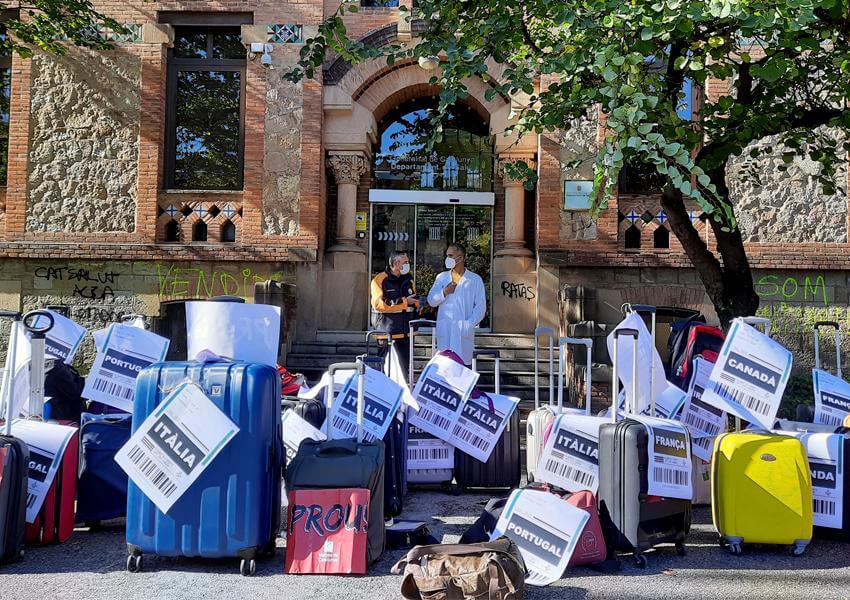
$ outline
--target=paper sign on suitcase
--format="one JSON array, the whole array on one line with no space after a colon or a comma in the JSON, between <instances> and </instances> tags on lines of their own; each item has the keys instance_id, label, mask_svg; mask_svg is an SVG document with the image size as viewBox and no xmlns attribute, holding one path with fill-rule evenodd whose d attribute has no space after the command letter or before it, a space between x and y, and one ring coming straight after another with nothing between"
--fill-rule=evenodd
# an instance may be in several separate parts
<instances>
[{"instance_id":1,"label":"paper sign on suitcase","mask_svg":"<svg viewBox=\"0 0 850 600\"><path fill-rule=\"evenodd\" d=\"M648 461L651 466L647 473L648 495L689 500L693 499L691 445L687 427L675 421L657 419L640 415L629 415L629 418L642 423L648 432Z\"/></svg>"},{"instance_id":2,"label":"paper sign on suitcase","mask_svg":"<svg viewBox=\"0 0 850 600\"><path fill-rule=\"evenodd\" d=\"M454 458L454 446L429 434L422 429L411 424L409 428L407 455L407 464L408 470L425 469L453 469L455 465Z\"/></svg>"},{"instance_id":3,"label":"paper sign on suitcase","mask_svg":"<svg viewBox=\"0 0 850 600\"><path fill-rule=\"evenodd\" d=\"M565 414L559 416L553 424L552 431L547 440L536 471L537 479L571 492L586 490L596 493L599 481L599 461L598 454L599 426L609 421L605 418L581 415Z\"/></svg>"},{"instance_id":4,"label":"paper sign on suitcase","mask_svg":"<svg viewBox=\"0 0 850 600\"><path fill-rule=\"evenodd\" d=\"M71 364L75 354L83 340L87 330L72 320L54 311L48 311L53 316L53 324L45 337L45 355L64 361L67 364ZM33 326L42 327L47 321L47 317L40 316L33 319Z\"/></svg>"},{"instance_id":5,"label":"paper sign on suitcase","mask_svg":"<svg viewBox=\"0 0 850 600\"><path fill-rule=\"evenodd\" d=\"M402 400L402 387L379 371L366 366L364 377L364 398L363 429L366 441L382 440L386 434L390 424L395 417ZM358 378L352 375L345 384L328 415L332 426L330 439L343 439L357 436L357 410Z\"/></svg>"},{"instance_id":6,"label":"paper sign on suitcase","mask_svg":"<svg viewBox=\"0 0 850 600\"><path fill-rule=\"evenodd\" d=\"M813 386L815 403L814 422L836 426L841 426L844 420L850 413L850 384L841 378L820 369L813 369Z\"/></svg>"},{"instance_id":7,"label":"paper sign on suitcase","mask_svg":"<svg viewBox=\"0 0 850 600\"><path fill-rule=\"evenodd\" d=\"M204 393L201 388L192 383L183 383L176 388L142 423L127 443L116 455L115 459L142 492L165 514L208 466L231 439L235 436L239 429Z\"/></svg>"},{"instance_id":8,"label":"paper sign on suitcase","mask_svg":"<svg viewBox=\"0 0 850 600\"><path fill-rule=\"evenodd\" d=\"M291 574L364 574L366 570L366 550L368 529L370 494L368 489L346 488L342 489L308 489L289 491L288 499L287 545L285 555L285 572Z\"/></svg>"},{"instance_id":9,"label":"paper sign on suitcase","mask_svg":"<svg viewBox=\"0 0 850 600\"><path fill-rule=\"evenodd\" d=\"M681 420L691 433L693 454L705 461L710 461L714 439L719 434L726 431L728 427L728 418L726 412L703 401L702 397L708 384L709 377L714 365L701 357L695 357L692 373L693 372Z\"/></svg>"},{"instance_id":10,"label":"paper sign on suitcase","mask_svg":"<svg viewBox=\"0 0 850 600\"><path fill-rule=\"evenodd\" d=\"M284 411L282 419L283 442L285 449L287 466L297 453L299 447L302 441L306 439L310 439L320 441L326 440L326 435L305 420L292 409Z\"/></svg>"},{"instance_id":11,"label":"paper sign on suitcase","mask_svg":"<svg viewBox=\"0 0 850 600\"><path fill-rule=\"evenodd\" d=\"M450 442L453 429L461 412L464 403L470 395L479 377L478 373L462 365L447 357L438 355L432 358L421 374L413 391L413 395L420 405L420 410L410 417L411 424L443 440Z\"/></svg>"},{"instance_id":12,"label":"paper sign on suitcase","mask_svg":"<svg viewBox=\"0 0 850 600\"><path fill-rule=\"evenodd\" d=\"M462 410L452 430L452 434L449 444L482 462L487 462L519 402L519 398L496 394L482 394L479 398L470 398L463 405Z\"/></svg>"}]
</instances>

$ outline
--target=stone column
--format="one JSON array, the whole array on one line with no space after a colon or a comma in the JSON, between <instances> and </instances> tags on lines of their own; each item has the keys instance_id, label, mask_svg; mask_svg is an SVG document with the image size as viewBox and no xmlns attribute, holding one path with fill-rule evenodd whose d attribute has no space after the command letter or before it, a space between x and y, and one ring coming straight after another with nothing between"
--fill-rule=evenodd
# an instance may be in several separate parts
<instances>
[{"instance_id":1,"label":"stone column","mask_svg":"<svg viewBox=\"0 0 850 600\"><path fill-rule=\"evenodd\" d=\"M535 164L533 159L524 157L508 157L499 159L499 171L502 177L505 191L505 239L503 248L496 252L496 256L520 256L527 257L533 254L525 245L524 232L524 204L525 192L523 179L516 179L508 175L505 168L508 164L513 164L521 160L526 163L529 167L534 168Z\"/></svg>"},{"instance_id":2,"label":"stone column","mask_svg":"<svg viewBox=\"0 0 850 600\"><path fill-rule=\"evenodd\" d=\"M366 159L362 154L331 154L327 160L327 164L333 173L338 187L337 205L336 240L335 245L328 249L328 252L353 252L364 253L363 249L356 244L356 214L357 188L361 178L367 171L368 164Z\"/></svg>"}]
</instances>

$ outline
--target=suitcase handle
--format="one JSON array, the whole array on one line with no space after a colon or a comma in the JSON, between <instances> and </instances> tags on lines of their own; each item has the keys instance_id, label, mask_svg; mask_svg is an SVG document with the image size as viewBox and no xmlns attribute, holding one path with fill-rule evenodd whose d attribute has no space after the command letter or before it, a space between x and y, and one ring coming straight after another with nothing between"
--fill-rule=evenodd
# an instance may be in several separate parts
<instances>
[{"instance_id":1,"label":"suitcase handle","mask_svg":"<svg viewBox=\"0 0 850 600\"><path fill-rule=\"evenodd\" d=\"M539 341L542 336L548 336L549 342L548 348L549 350L549 389L548 400L549 406L553 406L554 396L553 382L554 364L554 346L555 332L551 327L545 326L540 326L534 329L534 392L535 410L539 408L540 403L539 398L539 352L540 346Z\"/></svg>"},{"instance_id":2,"label":"suitcase handle","mask_svg":"<svg viewBox=\"0 0 850 600\"><path fill-rule=\"evenodd\" d=\"M841 337L840 324L834 321L818 321L813 325L814 341L814 350L815 368L821 369L820 352L820 327L829 327L834 328L836 363L836 372L838 377L842 378L841 357Z\"/></svg>"},{"instance_id":3,"label":"suitcase handle","mask_svg":"<svg viewBox=\"0 0 850 600\"><path fill-rule=\"evenodd\" d=\"M422 327L436 327L436 321L428 319L414 319L409 322L409 351L408 374L408 385L412 388L414 383L415 368L414 370L415 333ZM431 356L435 355L436 343L435 333L432 332L431 339Z\"/></svg>"},{"instance_id":4,"label":"suitcase handle","mask_svg":"<svg viewBox=\"0 0 850 600\"><path fill-rule=\"evenodd\" d=\"M770 336L771 328L771 320L767 318L761 317L751 316L746 317L741 317L742 321L747 324L754 327L761 326L764 328L764 335Z\"/></svg>"},{"instance_id":5,"label":"suitcase handle","mask_svg":"<svg viewBox=\"0 0 850 600\"><path fill-rule=\"evenodd\" d=\"M370 353L370 348L373 340L379 336L383 336L386 340L391 338L391 334L387 332L376 330L371 330L366 333L366 351L365 356L368 356Z\"/></svg>"},{"instance_id":6,"label":"suitcase handle","mask_svg":"<svg viewBox=\"0 0 850 600\"><path fill-rule=\"evenodd\" d=\"M629 328L622 328L613 331L612 384L612 422L617 423L619 379L618 366L618 362L619 355L618 351L619 337L633 337L634 343L632 374L632 395L635 412L637 408L637 375L638 371L637 346L639 335L637 330Z\"/></svg>"},{"instance_id":7,"label":"suitcase handle","mask_svg":"<svg viewBox=\"0 0 850 600\"><path fill-rule=\"evenodd\" d=\"M351 438L345 439L338 439L325 442L318 446L318 455L341 454L357 454L357 441Z\"/></svg>"},{"instance_id":8,"label":"suitcase handle","mask_svg":"<svg viewBox=\"0 0 850 600\"><path fill-rule=\"evenodd\" d=\"M330 440L332 430L330 418L333 404L335 400L334 395L334 375L337 371L344 370L354 370L357 378L357 386L358 390L357 399L357 443L362 442L363 434L364 391L365 367L364 362L358 358L355 362L341 363L331 364L328 370L329 380L325 391L327 415L325 422L325 433L328 440Z\"/></svg>"},{"instance_id":9,"label":"suitcase handle","mask_svg":"<svg viewBox=\"0 0 850 600\"><path fill-rule=\"evenodd\" d=\"M496 349L482 349L473 351L472 364L472 370L477 372L477 359L480 357L492 357L495 363L494 368L494 376L495 382L494 391L496 394L500 394L500 352Z\"/></svg>"},{"instance_id":10,"label":"suitcase handle","mask_svg":"<svg viewBox=\"0 0 850 600\"><path fill-rule=\"evenodd\" d=\"M840 329L840 323L833 321L819 321L814 324L813 328L817 330L821 327L831 327L836 329Z\"/></svg>"},{"instance_id":11,"label":"suitcase handle","mask_svg":"<svg viewBox=\"0 0 850 600\"><path fill-rule=\"evenodd\" d=\"M18 311L8 310L0 310L0 318L10 318L15 321L19 321L22 317L22 313Z\"/></svg>"},{"instance_id":12,"label":"suitcase handle","mask_svg":"<svg viewBox=\"0 0 850 600\"><path fill-rule=\"evenodd\" d=\"M586 350L585 399L586 404L585 411L587 416L591 416L591 380L592 358L592 346L593 342L591 338L583 338L561 337L559 341L558 390L558 408L561 409L563 402L563 390L564 386L566 353L564 351L568 345L585 346Z\"/></svg>"},{"instance_id":13,"label":"suitcase handle","mask_svg":"<svg viewBox=\"0 0 850 600\"><path fill-rule=\"evenodd\" d=\"M55 321L54 317L48 310L33 310L24 315L23 320L24 327L32 334L33 339L43 338L48 331L53 328ZM47 319L46 325L38 326L39 317L43 317Z\"/></svg>"}]
</instances>

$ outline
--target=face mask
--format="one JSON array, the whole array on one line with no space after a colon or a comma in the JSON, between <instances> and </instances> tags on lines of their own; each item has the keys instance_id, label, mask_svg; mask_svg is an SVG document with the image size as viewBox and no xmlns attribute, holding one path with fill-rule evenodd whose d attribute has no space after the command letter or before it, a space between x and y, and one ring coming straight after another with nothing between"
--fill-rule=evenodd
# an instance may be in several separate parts
<instances>
[{"instance_id":1,"label":"face mask","mask_svg":"<svg viewBox=\"0 0 850 600\"><path fill-rule=\"evenodd\" d=\"M406 263L400 266L400 273L404 275L408 274L410 271L410 263Z\"/></svg>"},{"instance_id":2,"label":"face mask","mask_svg":"<svg viewBox=\"0 0 850 600\"><path fill-rule=\"evenodd\" d=\"M447 256L445 260L445 267L448 269L452 269L455 267L456 263L455 259L453 257Z\"/></svg>"}]
</instances>

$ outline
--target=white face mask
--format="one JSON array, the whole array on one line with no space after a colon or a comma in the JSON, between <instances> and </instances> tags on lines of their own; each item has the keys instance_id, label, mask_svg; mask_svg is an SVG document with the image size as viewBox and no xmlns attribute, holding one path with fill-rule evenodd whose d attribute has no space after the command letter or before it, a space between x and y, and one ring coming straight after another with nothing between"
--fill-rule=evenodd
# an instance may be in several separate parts
<instances>
[{"instance_id":1,"label":"white face mask","mask_svg":"<svg viewBox=\"0 0 850 600\"><path fill-rule=\"evenodd\" d=\"M401 265L400 269L400 273L404 275L408 274L410 271L410 263L406 263Z\"/></svg>"},{"instance_id":2,"label":"white face mask","mask_svg":"<svg viewBox=\"0 0 850 600\"><path fill-rule=\"evenodd\" d=\"M454 268L456 264L455 258L448 256L445 259L445 267L450 270Z\"/></svg>"}]
</instances>

